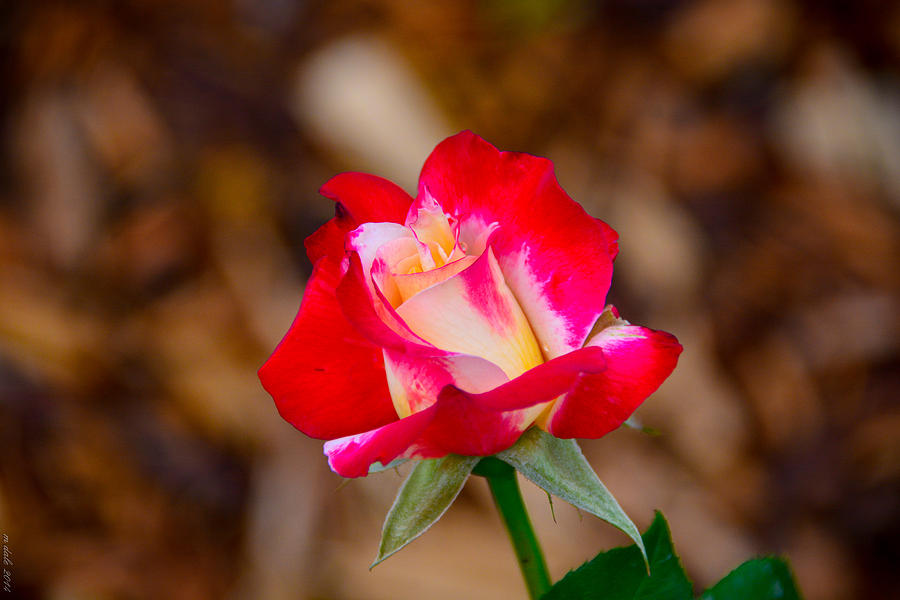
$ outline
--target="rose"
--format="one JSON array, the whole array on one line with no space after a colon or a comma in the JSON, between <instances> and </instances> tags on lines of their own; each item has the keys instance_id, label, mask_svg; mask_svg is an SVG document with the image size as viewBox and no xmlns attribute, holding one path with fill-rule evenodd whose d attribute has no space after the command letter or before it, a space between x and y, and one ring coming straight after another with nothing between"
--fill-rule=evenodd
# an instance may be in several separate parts
<instances>
[{"instance_id":1,"label":"rose","mask_svg":"<svg viewBox=\"0 0 900 600\"><path fill-rule=\"evenodd\" d=\"M533 424L558 437L597 438L618 427L672 371L682 348L671 334L629 324L605 303L619 236L604 222L591 217L558 186L550 160L520 153L502 152L467 130L440 143L423 166L415 200L389 181L368 174L344 173L324 184L320 193L336 201L336 216L305 242L314 269L296 320L258 375L284 418L307 435L328 440L324 448L333 471L347 477L364 476L375 462L385 465L397 458L436 458L452 453L476 456L492 455L509 447Z\"/></svg>"}]
</instances>

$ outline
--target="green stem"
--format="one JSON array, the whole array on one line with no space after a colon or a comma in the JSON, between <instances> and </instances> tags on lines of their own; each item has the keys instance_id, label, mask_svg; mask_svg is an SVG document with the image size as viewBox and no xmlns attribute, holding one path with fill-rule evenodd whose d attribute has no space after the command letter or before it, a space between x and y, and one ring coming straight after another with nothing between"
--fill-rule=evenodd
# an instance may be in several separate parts
<instances>
[{"instance_id":1,"label":"green stem","mask_svg":"<svg viewBox=\"0 0 900 600\"><path fill-rule=\"evenodd\" d=\"M540 546L532 528L519 488L514 468L499 459L492 457L485 457L477 464L472 473L486 477L496 505L508 532L531 599L537 600L551 588L551 583Z\"/></svg>"}]
</instances>

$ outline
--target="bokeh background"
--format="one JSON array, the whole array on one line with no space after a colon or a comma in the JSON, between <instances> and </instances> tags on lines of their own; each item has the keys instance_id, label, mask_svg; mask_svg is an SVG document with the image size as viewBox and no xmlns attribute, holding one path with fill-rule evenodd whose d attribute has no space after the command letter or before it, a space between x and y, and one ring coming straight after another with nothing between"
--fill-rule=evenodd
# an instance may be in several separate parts
<instances>
[{"instance_id":1,"label":"bokeh background","mask_svg":"<svg viewBox=\"0 0 900 600\"><path fill-rule=\"evenodd\" d=\"M321 445L281 421L254 374L292 321L310 270L301 242L334 211L316 189L344 169L380 173L412 191L421 164L436 141L467 127L501 148L549 156L566 191L622 235L611 299L631 321L674 332L686 348L676 373L637 413L659 436L624 429L582 446L602 478L642 529L660 508L670 520L677 548L699 591L755 553L786 553L809 599L894 598L900 589L900 326L900 3L806 0L496 0L411 3L394 0L129 0L0 3L2 142L0 169L0 525L12 552L14 597L58 599L521 598L525 591L483 481L474 477L444 519L414 544L369 573L384 515L402 478L392 472L342 485L321 457ZM625 538L611 527L557 500L554 519L544 493L523 484L554 578Z\"/></svg>"}]
</instances>

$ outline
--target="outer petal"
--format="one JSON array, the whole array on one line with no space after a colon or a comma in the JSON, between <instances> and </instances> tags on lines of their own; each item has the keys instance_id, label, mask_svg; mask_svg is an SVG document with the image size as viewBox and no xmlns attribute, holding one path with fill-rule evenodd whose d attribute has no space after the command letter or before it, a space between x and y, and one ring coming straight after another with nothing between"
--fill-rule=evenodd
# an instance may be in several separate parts
<instances>
[{"instance_id":1,"label":"outer petal","mask_svg":"<svg viewBox=\"0 0 900 600\"><path fill-rule=\"evenodd\" d=\"M611 278L617 235L608 225L591 217L560 188L549 160L521 153L503 152L466 130L440 143L425 163L419 183L419 197L433 196L447 212L460 219L462 232L476 232L498 224L493 243L495 253L508 284L519 301L547 357L551 358L582 347L589 331L603 309ZM463 240L470 246L473 240Z\"/></svg>"},{"instance_id":2,"label":"outer petal","mask_svg":"<svg viewBox=\"0 0 900 600\"><path fill-rule=\"evenodd\" d=\"M342 204L351 218L358 224L373 222L391 222L403 224L412 201L411 197L402 188L383 178L363 173L348 172L337 175L324 184L319 190L322 195Z\"/></svg>"},{"instance_id":3,"label":"outer petal","mask_svg":"<svg viewBox=\"0 0 900 600\"><path fill-rule=\"evenodd\" d=\"M346 235L355 228L355 223L339 202L335 206L335 217L329 221L306 239L304 244L311 263L315 265L321 258L329 256L335 259L343 255Z\"/></svg>"},{"instance_id":4,"label":"outer petal","mask_svg":"<svg viewBox=\"0 0 900 600\"><path fill-rule=\"evenodd\" d=\"M620 426L649 395L655 391L674 369L682 349L675 337L667 333L633 325L615 325L602 330L589 341L588 347L602 348L608 368L600 374L584 377L575 388L554 404L550 411L537 423L554 436L562 438L598 438Z\"/></svg>"},{"instance_id":5,"label":"outer petal","mask_svg":"<svg viewBox=\"0 0 900 600\"><path fill-rule=\"evenodd\" d=\"M376 461L386 465L403 454L432 421L436 415L433 407L380 428L359 434L328 441L324 445L324 452L328 457L329 464L333 471L344 477L360 477L367 474L370 466Z\"/></svg>"},{"instance_id":6,"label":"outer petal","mask_svg":"<svg viewBox=\"0 0 900 600\"><path fill-rule=\"evenodd\" d=\"M454 352L480 356L498 365L510 377L515 377L543 361L533 333L515 298L506 285L496 260L490 248L467 268L455 275L418 293L397 308L397 313L412 330L423 339L440 348Z\"/></svg>"},{"instance_id":7,"label":"outer petal","mask_svg":"<svg viewBox=\"0 0 900 600\"><path fill-rule=\"evenodd\" d=\"M534 409L571 389L584 375L602 371L605 364L602 350L595 348L585 348L540 365L515 379L481 394L473 394L452 386L445 386L434 405L376 430L325 443L325 450L333 470L346 477L358 477L366 474L370 465L376 461L386 464L400 456L412 458L436 458L452 453L476 456L495 454L511 446L532 422Z\"/></svg>"},{"instance_id":8,"label":"outer petal","mask_svg":"<svg viewBox=\"0 0 900 600\"><path fill-rule=\"evenodd\" d=\"M381 349L360 336L343 315L335 295L335 286L338 280L338 266L332 259L326 258L319 261L307 286L300 310L293 324L270 358L259 370L259 376L264 387L272 396L282 417L309 436L327 439L373 429L397 419L388 390Z\"/></svg>"},{"instance_id":9,"label":"outer petal","mask_svg":"<svg viewBox=\"0 0 900 600\"><path fill-rule=\"evenodd\" d=\"M402 223L413 199L404 191L389 181L376 176L360 173L343 173L334 177L320 188L321 194L335 201L335 217L306 240L305 244L310 261L314 264L323 256L340 257L344 252L344 236L362 223L371 222L391 222Z\"/></svg>"},{"instance_id":10,"label":"outer petal","mask_svg":"<svg viewBox=\"0 0 900 600\"><path fill-rule=\"evenodd\" d=\"M368 284L358 254L352 252L345 260L345 273L337 287L336 293L341 309L348 320L360 334L378 347L403 352L436 356L451 354L450 352L436 348L412 332L377 288Z\"/></svg>"}]
</instances>

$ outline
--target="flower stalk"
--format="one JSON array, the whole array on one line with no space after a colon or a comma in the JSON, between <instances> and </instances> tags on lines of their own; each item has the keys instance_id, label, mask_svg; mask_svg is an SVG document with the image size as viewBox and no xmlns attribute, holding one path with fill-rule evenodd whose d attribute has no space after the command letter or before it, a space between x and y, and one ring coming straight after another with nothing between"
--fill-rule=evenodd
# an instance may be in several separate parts
<instances>
[{"instance_id":1,"label":"flower stalk","mask_svg":"<svg viewBox=\"0 0 900 600\"><path fill-rule=\"evenodd\" d=\"M551 588L551 582L542 552L524 505L516 476L515 469L503 461L493 457L485 457L474 468L473 473L486 478L497 508L507 530L531 600L537 600Z\"/></svg>"}]
</instances>

